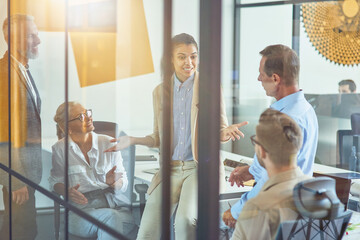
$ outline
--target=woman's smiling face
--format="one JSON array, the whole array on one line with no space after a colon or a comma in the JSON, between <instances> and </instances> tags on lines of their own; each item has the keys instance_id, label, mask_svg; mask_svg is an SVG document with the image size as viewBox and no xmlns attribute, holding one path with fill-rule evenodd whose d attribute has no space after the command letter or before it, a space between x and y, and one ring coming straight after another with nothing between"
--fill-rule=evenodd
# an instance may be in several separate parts
<instances>
[{"instance_id":1,"label":"woman's smiling face","mask_svg":"<svg viewBox=\"0 0 360 240\"><path fill-rule=\"evenodd\" d=\"M198 51L195 45L193 44L179 44L173 49L172 62L174 66L175 73L178 79L182 82L183 82L187 79L192 75L193 75L197 68L198 62Z\"/></svg>"}]
</instances>

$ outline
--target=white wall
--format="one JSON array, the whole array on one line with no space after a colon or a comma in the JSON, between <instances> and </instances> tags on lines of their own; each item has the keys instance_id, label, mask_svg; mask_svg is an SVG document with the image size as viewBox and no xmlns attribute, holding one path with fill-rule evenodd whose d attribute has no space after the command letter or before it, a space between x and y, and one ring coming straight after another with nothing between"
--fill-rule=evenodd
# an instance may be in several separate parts
<instances>
[{"instance_id":1,"label":"white wall","mask_svg":"<svg viewBox=\"0 0 360 240\"><path fill-rule=\"evenodd\" d=\"M360 66L345 66L336 64L328 60L319 53L311 43L305 31L303 24L301 24L302 28L300 34L300 64L301 68L300 73L300 84L304 91L308 93L316 93L320 94L333 93L338 93L338 82L344 79L350 79L354 80L357 86L360 87Z\"/></svg>"},{"instance_id":2,"label":"white wall","mask_svg":"<svg viewBox=\"0 0 360 240\"><path fill-rule=\"evenodd\" d=\"M273 44L284 44L291 47L292 25L292 5L285 5L283 6L260 7L254 8L249 8L241 10L241 47L240 52L241 56L240 63L240 95L242 99L251 99L264 98L264 91L257 80L259 63L260 59L259 51L268 45ZM360 83L360 68L357 66L341 66L331 62L321 55L318 52L312 45L306 34L303 24L301 22L300 37L300 86L307 93L317 93L322 94L338 92L338 81L349 78L354 80L359 85ZM267 101L271 102L271 99Z\"/></svg>"},{"instance_id":3,"label":"white wall","mask_svg":"<svg viewBox=\"0 0 360 240\"><path fill-rule=\"evenodd\" d=\"M288 5L283 6L278 6L242 9L240 14L241 18L240 47L240 99L256 99L258 98L271 100L270 98L266 98L265 93L259 81L257 80L259 71L259 65L261 57L259 52L269 45L276 44L283 44L291 47L292 27L292 6Z\"/></svg>"}]
</instances>

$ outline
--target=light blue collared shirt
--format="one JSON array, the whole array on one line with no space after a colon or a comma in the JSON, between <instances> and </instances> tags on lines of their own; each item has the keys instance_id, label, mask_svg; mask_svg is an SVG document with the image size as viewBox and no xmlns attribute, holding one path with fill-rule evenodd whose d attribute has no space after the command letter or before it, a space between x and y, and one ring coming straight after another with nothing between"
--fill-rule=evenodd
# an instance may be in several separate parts
<instances>
[{"instance_id":1,"label":"light blue collared shirt","mask_svg":"<svg viewBox=\"0 0 360 240\"><path fill-rule=\"evenodd\" d=\"M194 74L190 77L184 82L180 82L175 73L174 76L173 102L173 123L174 127L173 144L173 153L172 160L177 160L188 161L193 160L192 150L191 143L191 109L193 93Z\"/></svg>"},{"instance_id":2,"label":"light blue collared shirt","mask_svg":"<svg viewBox=\"0 0 360 240\"><path fill-rule=\"evenodd\" d=\"M305 98L302 90L278 100L269 107L289 115L298 124L302 131L303 140L303 144L300 150L297 158L298 166L300 167L304 174L312 176L313 172L313 166L316 153L318 138L318 121L314 110ZM260 165L255 153L254 161L249 170L249 171L254 177L257 183L251 191L244 193L239 201L231 207L232 216L237 219L245 203L250 199L257 196L263 186L268 179L267 170Z\"/></svg>"}]
</instances>

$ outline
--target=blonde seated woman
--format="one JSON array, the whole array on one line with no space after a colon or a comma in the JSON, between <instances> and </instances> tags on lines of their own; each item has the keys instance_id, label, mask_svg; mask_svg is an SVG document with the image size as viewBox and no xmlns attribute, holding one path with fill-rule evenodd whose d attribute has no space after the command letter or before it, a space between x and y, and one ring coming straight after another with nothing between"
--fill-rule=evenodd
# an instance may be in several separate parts
<instances>
[{"instance_id":1,"label":"blonde seated woman","mask_svg":"<svg viewBox=\"0 0 360 240\"><path fill-rule=\"evenodd\" d=\"M133 217L130 211L127 207L122 207L127 200L123 193L126 191L128 183L126 172L123 166L123 160L120 152L103 152L114 145L110 141L111 137L93 132L94 129L92 117L92 111L84 108L81 104L74 102L68 102L69 113L68 128L69 141L68 154L69 160L68 175L69 187L68 191L70 202L98 220L115 229L124 235L131 239L135 239L137 232L137 227L134 223ZM51 174L49 178L50 187L60 195L65 195L65 139L63 138L53 145L52 150L52 165ZM69 214L69 233L86 238L95 237L99 240L115 240L116 238L84 219L71 212ZM54 120L63 131L66 123L65 114L65 102L58 107Z\"/></svg>"}]
</instances>

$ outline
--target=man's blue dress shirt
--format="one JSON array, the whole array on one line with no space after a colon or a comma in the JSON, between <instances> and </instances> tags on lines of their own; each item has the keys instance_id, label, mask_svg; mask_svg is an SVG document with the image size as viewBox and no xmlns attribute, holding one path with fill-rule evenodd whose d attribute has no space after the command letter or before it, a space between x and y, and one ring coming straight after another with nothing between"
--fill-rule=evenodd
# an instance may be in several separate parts
<instances>
[{"instance_id":1,"label":"man's blue dress shirt","mask_svg":"<svg viewBox=\"0 0 360 240\"><path fill-rule=\"evenodd\" d=\"M313 165L316 153L318 138L318 121L314 110L305 98L302 90L287 96L272 104L270 107L286 114L293 118L301 128L303 137L303 145L299 152L297 159L298 165L305 174L312 176L313 172ZM260 165L255 153L254 161L249 170L249 171L254 177L257 184L254 187L251 191L244 193L239 201L231 207L231 213L234 218L237 219L245 203L250 199L257 196L265 182L269 179L265 168Z\"/></svg>"}]
</instances>

